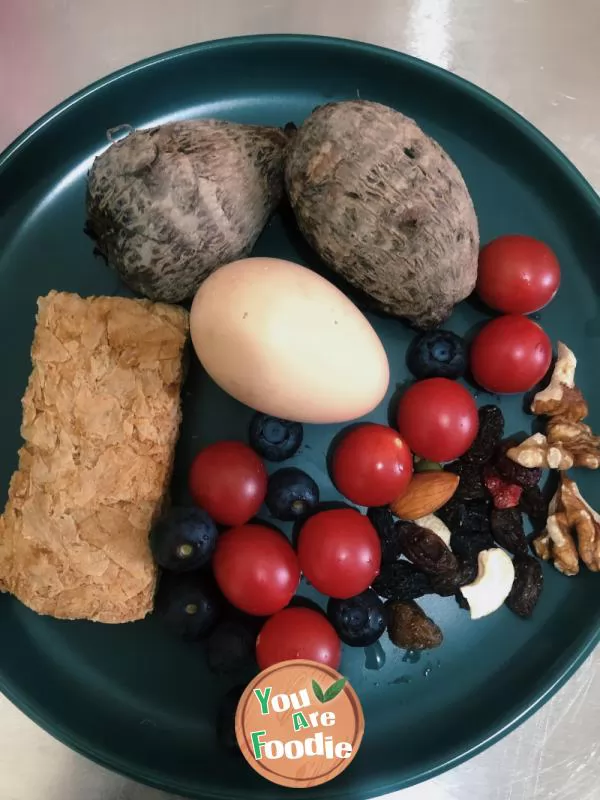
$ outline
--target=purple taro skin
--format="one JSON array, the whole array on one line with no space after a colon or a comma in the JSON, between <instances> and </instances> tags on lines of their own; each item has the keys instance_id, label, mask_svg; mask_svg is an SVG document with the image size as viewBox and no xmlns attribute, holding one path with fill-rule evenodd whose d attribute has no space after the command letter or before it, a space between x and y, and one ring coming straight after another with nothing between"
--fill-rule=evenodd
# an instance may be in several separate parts
<instances>
[{"instance_id":1,"label":"purple taro skin","mask_svg":"<svg viewBox=\"0 0 600 800\"><path fill-rule=\"evenodd\" d=\"M126 284L152 300L176 303L192 297L203 280L218 267L248 255L283 194L283 168L288 135L278 128L244 125L218 120L198 120L172 123L146 130L135 131L112 145L95 160L89 173L87 198L88 230L99 251L118 272Z\"/></svg>"}]
</instances>

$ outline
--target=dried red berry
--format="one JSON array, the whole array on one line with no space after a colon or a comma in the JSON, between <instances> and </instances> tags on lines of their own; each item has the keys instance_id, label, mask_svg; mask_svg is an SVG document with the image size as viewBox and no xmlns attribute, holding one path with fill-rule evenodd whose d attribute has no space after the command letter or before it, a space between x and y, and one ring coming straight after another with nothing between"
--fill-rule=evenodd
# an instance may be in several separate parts
<instances>
[{"instance_id":1,"label":"dried red berry","mask_svg":"<svg viewBox=\"0 0 600 800\"><path fill-rule=\"evenodd\" d=\"M503 480L493 467L486 465L484 469L484 484L492 496L493 501L495 508L502 509L513 508L518 505L524 488L515 484L508 483Z\"/></svg>"}]
</instances>

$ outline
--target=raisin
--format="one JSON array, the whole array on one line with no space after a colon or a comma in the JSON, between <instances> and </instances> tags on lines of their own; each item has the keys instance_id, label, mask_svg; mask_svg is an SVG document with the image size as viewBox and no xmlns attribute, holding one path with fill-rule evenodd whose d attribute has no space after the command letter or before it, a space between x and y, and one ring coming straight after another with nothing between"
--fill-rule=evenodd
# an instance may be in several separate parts
<instances>
[{"instance_id":1,"label":"raisin","mask_svg":"<svg viewBox=\"0 0 600 800\"><path fill-rule=\"evenodd\" d=\"M496 453L494 461L494 467L503 480L508 483L518 485L526 489L534 487L540 482L542 475L542 470L537 468L529 468L521 466L515 462L506 455L508 450L519 443L515 440L508 440L500 445Z\"/></svg>"},{"instance_id":2,"label":"raisin","mask_svg":"<svg viewBox=\"0 0 600 800\"><path fill-rule=\"evenodd\" d=\"M460 482L454 496L457 500L470 501L480 500L485 498L485 488L483 480L481 468L479 465L471 464L459 460L447 465L446 469L460 476Z\"/></svg>"},{"instance_id":3,"label":"raisin","mask_svg":"<svg viewBox=\"0 0 600 800\"><path fill-rule=\"evenodd\" d=\"M477 436L474 442L462 458L463 462L482 465L491 459L504 434L504 418L502 412L498 406L492 405L481 406L478 411L479 419L479 428Z\"/></svg>"},{"instance_id":4,"label":"raisin","mask_svg":"<svg viewBox=\"0 0 600 800\"><path fill-rule=\"evenodd\" d=\"M421 650L430 649L440 646L443 640L443 635L441 630L425 613L415 602L400 602L396 601L387 605L388 629L390 639L396 646L408 650Z\"/></svg>"},{"instance_id":5,"label":"raisin","mask_svg":"<svg viewBox=\"0 0 600 800\"><path fill-rule=\"evenodd\" d=\"M491 529L490 526L490 510L488 502L479 502L466 505L463 514L461 527L466 530L476 533L489 533Z\"/></svg>"},{"instance_id":6,"label":"raisin","mask_svg":"<svg viewBox=\"0 0 600 800\"><path fill-rule=\"evenodd\" d=\"M451 500L438 510L436 514L451 531L460 527L465 504L454 495Z\"/></svg>"},{"instance_id":7,"label":"raisin","mask_svg":"<svg viewBox=\"0 0 600 800\"><path fill-rule=\"evenodd\" d=\"M543 575L541 563L530 555L519 555L514 558L513 562L515 569L515 579L511 590L505 602L508 607L516 614L524 618L531 616L543 589Z\"/></svg>"},{"instance_id":8,"label":"raisin","mask_svg":"<svg viewBox=\"0 0 600 800\"><path fill-rule=\"evenodd\" d=\"M457 557L459 567L456 573L443 574L430 576L431 585L434 593L444 597L451 596L455 594L463 586L474 581L477 578L478 568L477 558L465 558Z\"/></svg>"},{"instance_id":9,"label":"raisin","mask_svg":"<svg viewBox=\"0 0 600 800\"><path fill-rule=\"evenodd\" d=\"M379 536L381 544L381 558L382 564L392 563L398 560L401 554L400 538L395 527L396 523L392 513L387 507L370 507L367 512L367 516L375 528Z\"/></svg>"},{"instance_id":10,"label":"raisin","mask_svg":"<svg viewBox=\"0 0 600 800\"><path fill-rule=\"evenodd\" d=\"M481 501L467 503L453 499L435 514L449 527L451 531L466 530L473 532L490 532L489 507L489 502Z\"/></svg>"},{"instance_id":11,"label":"raisin","mask_svg":"<svg viewBox=\"0 0 600 800\"><path fill-rule=\"evenodd\" d=\"M518 505L523 491L522 487L516 484L508 483L501 478L494 468L487 465L484 469L484 478L485 486L492 496L494 506L501 509L512 508Z\"/></svg>"},{"instance_id":12,"label":"raisin","mask_svg":"<svg viewBox=\"0 0 600 800\"><path fill-rule=\"evenodd\" d=\"M440 574L456 573L458 569L458 564L452 552L438 536L429 530L411 522L401 522L398 527L398 533L400 538L403 553L413 564L427 573Z\"/></svg>"},{"instance_id":13,"label":"raisin","mask_svg":"<svg viewBox=\"0 0 600 800\"><path fill-rule=\"evenodd\" d=\"M534 486L524 491L521 497L519 507L529 518L533 528L534 533L539 533L545 528L548 516L548 501L545 499L539 486Z\"/></svg>"},{"instance_id":14,"label":"raisin","mask_svg":"<svg viewBox=\"0 0 600 800\"><path fill-rule=\"evenodd\" d=\"M452 533L451 540L451 548L456 557L461 559L462 561L477 562L478 554L482 551L496 547L495 542L491 534L486 532L478 533L465 530L460 530Z\"/></svg>"},{"instance_id":15,"label":"raisin","mask_svg":"<svg viewBox=\"0 0 600 800\"><path fill-rule=\"evenodd\" d=\"M428 576L412 564L406 561L396 561L398 562L383 565L379 574L372 584L372 588L382 597L394 600L412 600L433 592Z\"/></svg>"},{"instance_id":16,"label":"raisin","mask_svg":"<svg viewBox=\"0 0 600 800\"><path fill-rule=\"evenodd\" d=\"M522 514L517 508L509 508L505 509L494 509L491 514L491 528L492 534L498 544L514 555L521 554L527 555L529 551L528 543L524 532Z\"/></svg>"}]
</instances>

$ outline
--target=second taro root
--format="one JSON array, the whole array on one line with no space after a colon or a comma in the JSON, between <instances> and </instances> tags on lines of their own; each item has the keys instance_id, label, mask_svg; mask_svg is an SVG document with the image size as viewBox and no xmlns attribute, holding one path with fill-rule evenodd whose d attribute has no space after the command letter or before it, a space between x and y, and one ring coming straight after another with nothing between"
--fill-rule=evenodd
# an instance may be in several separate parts
<instances>
[{"instance_id":1,"label":"second taro root","mask_svg":"<svg viewBox=\"0 0 600 800\"><path fill-rule=\"evenodd\" d=\"M508 509L493 509L491 516L491 526L492 534L497 543L514 555L521 554L527 555L529 551L527 539L524 532L522 514L517 508L510 508Z\"/></svg>"},{"instance_id":2,"label":"second taro root","mask_svg":"<svg viewBox=\"0 0 600 800\"><path fill-rule=\"evenodd\" d=\"M388 631L390 639L396 646L408 650L419 650L430 649L440 646L443 640L442 631L425 613L415 602L390 602L386 607L388 619Z\"/></svg>"},{"instance_id":3,"label":"second taro root","mask_svg":"<svg viewBox=\"0 0 600 800\"><path fill-rule=\"evenodd\" d=\"M512 589L505 602L512 611L523 618L527 618L531 616L543 589L543 574L540 562L528 555L517 555L513 561L515 572L515 578Z\"/></svg>"}]
</instances>

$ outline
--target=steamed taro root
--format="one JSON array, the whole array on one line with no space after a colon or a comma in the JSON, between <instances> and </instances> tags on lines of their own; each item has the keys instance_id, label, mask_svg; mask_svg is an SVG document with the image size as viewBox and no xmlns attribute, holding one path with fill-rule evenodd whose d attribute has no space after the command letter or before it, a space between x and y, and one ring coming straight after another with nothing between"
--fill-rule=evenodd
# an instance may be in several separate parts
<instances>
[{"instance_id":1,"label":"steamed taro root","mask_svg":"<svg viewBox=\"0 0 600 800\"><path fill-rule=\"evenodd\" d=\"M89 174L87 203L88 229L100 251L131 288L154 300L178 302L192 296L204 278L219 266L248 255L283 193L283 166L287 137L283 130L212 120L178 122L135 132L113 144L95 160Z\"/></svg>"},{"instance_id":2,"label":"steamed taro root","mask_svg":"<svg viewBox=\"0 0 600 800\"><path fill-rule=\"evenodd\" d=\"M405 318L420 328L434 327L448 318L454 305L472 292L476 283L479 236L474 207L461 174L444 150L421 130L414 121L385 106L367 101L347 101L318 107L302 125L289 149L286 164L286 188L300 228L322 259L350 283L367 294L380 310Z\"/></svg>"}]
</instances>

